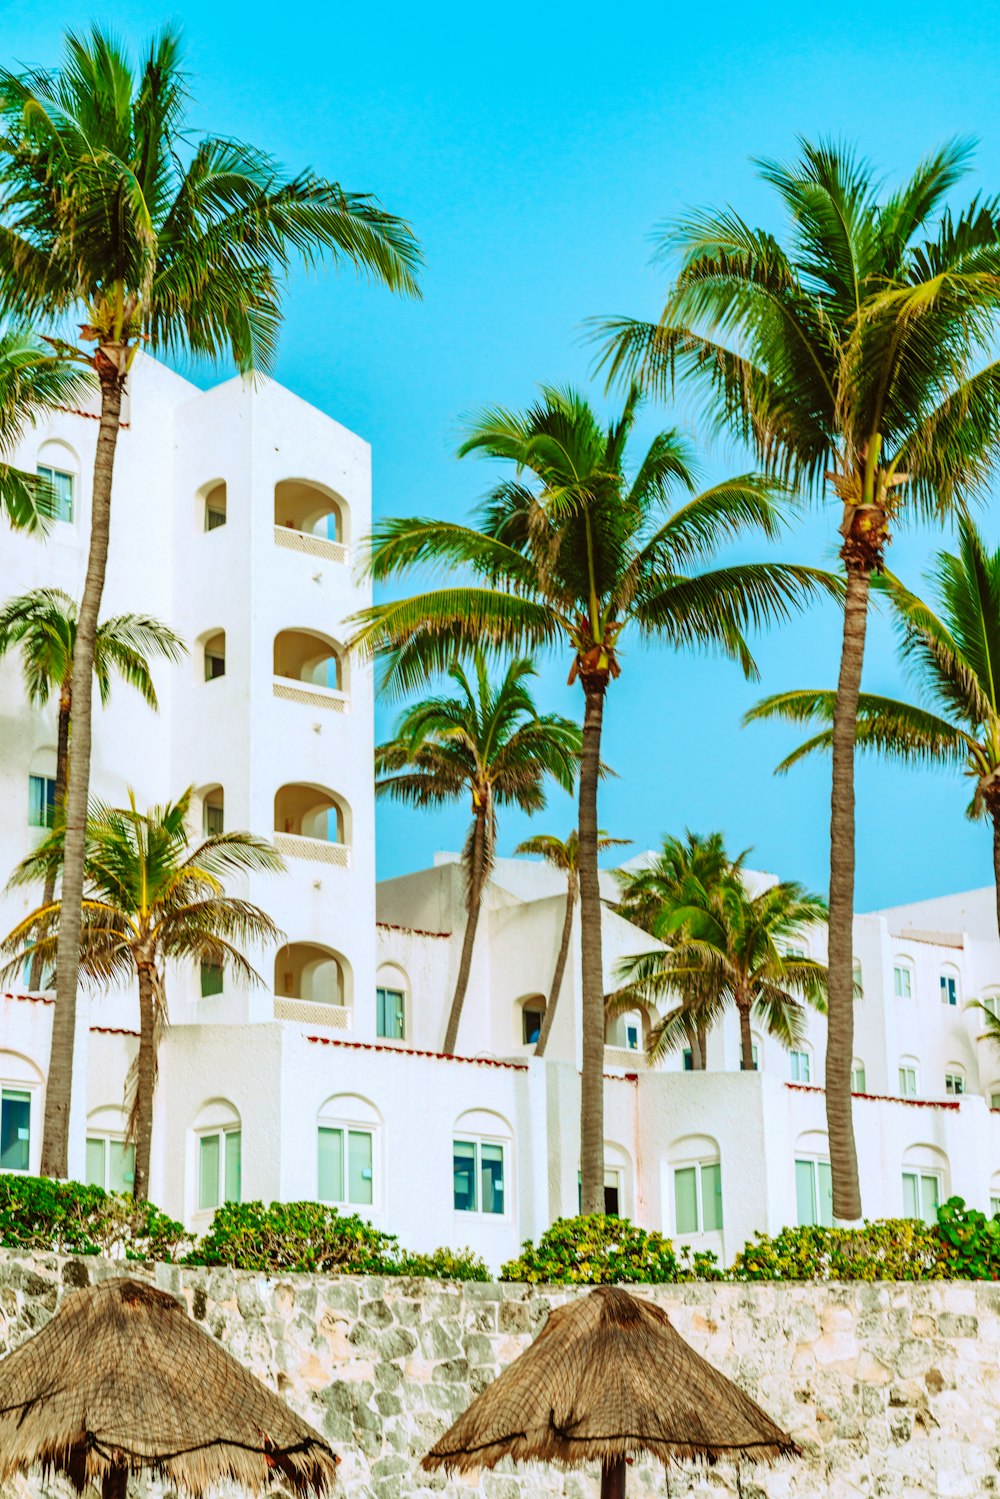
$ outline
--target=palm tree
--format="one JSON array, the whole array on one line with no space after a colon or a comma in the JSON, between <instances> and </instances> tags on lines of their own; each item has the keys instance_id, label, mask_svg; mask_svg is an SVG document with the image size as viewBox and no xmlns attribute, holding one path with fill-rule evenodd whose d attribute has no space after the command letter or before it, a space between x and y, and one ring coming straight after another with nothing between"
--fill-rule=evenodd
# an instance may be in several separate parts
<instances>
[{"instance_id":1,"label":"palm tree","mask_svg":"<svg viewBox=\"0 0 1000 1499\"><path fill-rule=\"evenodd\" d=\"M467 916L458 973L443 1045L445 1054L454 1054L469 977L481 902L494 864L498 808L510 805L532 814L545 806L545 778L552 777L567 793L573 790L579 763L581 734L577 725L557 715L539 715L525 681L536 674L528 659L514 659L496 685L491 682L485 653L475 650L471 677L459 660L453 661L447 672L459 691L454 697L432 696L415 703L400 716L393 739L375 749L376 793L420 807L437 806L470 794L473 817L461 859L465 870Z\"/></svg>"},{"instance_id":2,"label":"palm tree","mask_svg":"<svg viewBox=\"0 0 1000 1499\"><path fill-rule=\"evenodd\" d=\"M689 1041L693 993L695 1012L714 1022L730 1004L737 1009L740 1027L742 1071L754 1071L752 1020L790 1049L798 1043L806 1033L804 1001L821 1010L826 1008L827 970L823 965L788 950L803 928L826 920L826 902L794 882L776 883L752 897L739 874L724 879L702 899L692 885L693 905L674 911L679 939L665 951L624 960L621 969L623 984L608 1001L611 1013L632 1007L637 999L654 1004L682 996L651 1031L648 1049L653 1060Z\"/></svg>"},{"instance_id":3,"label":"palm tree","mask_svg":"<svg viewBox=\"0 0 1000 1499\"><path fill-rule=\"evenodd\" d=\"M604 1204L603 1111L604 994L597 850L597 795L604 702L609 683L621 675L620 645L625 633L682 647L714 648L737 660L749 676L756 670L743 633L751 626L785 615L819 589L833 586L825 573L784 564L735 564L700 573L698 566L722 543L750 532L772 538L781 529L774 483L755 475L734 478L694 497L689 447L674 431L661 432L633 467L628 444L640 403L631 393L620 416L604 427L581 394L544 386L539 402L523 414L497 409L483 413L460 450L512 463L515 476L494 488L470 527L427 518L387 520L373 534L369 570L378 582L429 564L472 574L433 591L374 606L357 617L356 645L383 656L383 686L404 690L446 664L455 650L469 643L501 650L569 646L571 683L579 680L585 698L579 802L583 1064L581 1090L582 1212L601 1212ZM670 499L675 487L687 492L685 502L671 513Z\"/></svg>"},{"instance_id":4,"label":"palm tree","mask_svg":"<svg viewBox=\"0 0 1000 1499\"><path fill-rule=\"evenodd\" d=\"M704 907L718 898L722 885L741 878L746 852L733 859L727 852L721 832L704 836L686 830L684 839L665 835L660 849L652 859L638 867L616 872L621 894L616 910L620 915L670 947L676 945L693 909ZM707 1034L715 1014L713 994L693 974L675 985L682 996L684 1014L676 1020L691 1054L693 1070L704 1070L707 1064Z\"/></svg>"},{"instance_id":5,"label":"palm tree","mask_svg":"<svg viewBox=\"0 0 1000 1499\"><path fill-rule=\"evenodd\" d=\"M998 929L1000 933L1000 550L989 552L973 522L967 517L960 524L958 556L941 551L928 577L938 598L940 614L888 573L878 580L878 591L888 600L897 628L901 653L927 706L862 693L858 697L857 748L875 751L899 763L946 766L962 770L973 781L974 791L966 813L971 819L987 818L991 821ZM777 766L782 772L811 752L830 748L836 694L823 690L790 692L767 697L746 715L746 721L777 718L816 725L817 732Z\"/></svg>"},{"instance_id":6,"label":"palm tree","mask_svg":"<svg viewBox=\"0 0 1000 1499\"><path fill-rule=\"evenodd\" d=\"M225 894L224 882L230 877L285 867L272 845L244 831L210 835L192 846L188 820L192 793L190 788L175 802L139 813L131 791L127 809L95 804L88 819L80 967L84 977L100 987L137 979L140 1020L139 1048L133 1072L134 1098L128 1132L136 1146L133 1196L147 1198L158 1046L167 1018L165 965L171 962L214 965L231 971L244 981L261 982L242 948L279 941L281 934L263 910L247 901ZM16 971L29 952L49 964L57 960L60 901L33 910L0 944L0 955L9 959L4 976ZM63 862L66 841L64 828L56 827L42 845L17 866L11 885L30 884Z\"/></svg>"},{"instance_id":7,"label":"palm tree","mask_svg":"<svg viewBox=\"0 0 1000 1499\"><path fill-rule=\"evenodd\" d=\"M855 1221L862 1213L851 1108L850 1068L853 1053L854 745L871 576L881 573L892 527L913 517L940 518L987 476L1000 432L1000 364L993 359L1000 320L1000 206L977 198L957 217L944 204L969 167L969 146L956 141L927 158L903 187L884 195L874 169L842 145L801 142L800 158L790 165L764 162L760 174L776 190L788 217L787 249L768 230L751 228L734 210L697 213L663 234L660 250L679 257L680 269L658 323L617 320L603 325L611 377L666 395L678 373L700 387L718 421L750 444L769 470L818 494L829 493L841 508L841 552L847 576L842 648L832 740L830 895L830 986L826 1100L835 1217Z\"/></svg>"},{"instance_id":8,"label":"palm tree","mask_svg":"<svg viewBox=\"0 0 1000 1499\"><path fill-rule=\"evenodd\" d=\"M51 347L28 330L20 327L6 327L0 331L0 454L9 453L23 438L29 428L55 409L71 404L83 394L88 382L86 375L55 353ZM50 485L36 474L19 469L7 461L0 461L0 509L15 529L42 534L46 530L54 499Z\"/></svg>"},{"instance_id":9,"label":"palm tree","mask_svg":"<svg viewBox=\"0 0 1000 1499\"><path fill-rule=\"evenodd\" d=\"M93 474L90 548L79 616L73 679L75 746L67 789L62 935L42 1148L42 1170L65 1176L91 747L91 686L94 643L107 563L112 483L123 393L137 348L231 359L243 373L266 369L274 355L288 270L295 260L311 265L327 255L403 292L414 293L419 251L410 229L368 197L354 195L309 170L290 177L266 152L226 137L194 138L186 118L189 97L177 33L168 28L152 39L142 64L136 69L111 34L95 27L86 35L68 33L62 67L16 74L0 69L0 309L61 325L80 317L80 344L54 343L60 353L97 375L102 406Z\"/></svg>"},{"instance_id":10,"label":"palm tree","mask_svg":"<svg viewBox=\"0 0 1000 1499\"><path fill-rule=\"evenodd\" d=\"M536 835L518 844L514 853L539 857L566 876L567 890L563 925L557 959L535 1050L536 1057L544 1056L562 986L570 945L574 912L579 893L579 835L574 827L565 840L552 835ZM597 840L598 852L602 853L613 847L625 847L630 840L615 839L598 829Z\"/></svg>"},{"instance_id":11,"label":"palm tree","mask_svg":"<svg viewBox=\"0 0 1000 1499\"><path fill-rule=\"evenodd\" d=\"M76 602L60 590L42 588L12 599L0 607L0 658L20 646L26 694L32 707L42 708L55 691L59 698L53 817L61 818L64 808L72 713L72 679L77 627ZM154 653L177 662L185 648L180 638L165 624L149 616L128 614L105 620L96 630L93 667L102 705L110 700L113 672L117 672L154 710L159 706L147 659ZM39 953L32 956L29 989L39 988L43 971ZM41 905L49 907L54 897L55 875L48 873Z\"/></svg>"}]
</instances>

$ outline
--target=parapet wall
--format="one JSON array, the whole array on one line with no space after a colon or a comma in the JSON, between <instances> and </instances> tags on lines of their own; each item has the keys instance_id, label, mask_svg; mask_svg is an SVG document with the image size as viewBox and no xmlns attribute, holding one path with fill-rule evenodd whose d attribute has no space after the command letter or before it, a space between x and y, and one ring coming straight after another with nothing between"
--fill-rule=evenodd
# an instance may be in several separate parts
<instances>
[{"instance_id":1,"label":"parapet wall","mask_svg":"<svg viewBox=\"0 0 1000 1499\"><path fill-rule=\"evenodd\" d=\"M663 1307L683 1336L759 1401L805 1450L802 1459L768 1468L669 1471L637 1459L628 1474L629 1499L729 1493L748 1499L895 1499L899 1497L1000 1495L1000 1285L963 1283L819 1284L693 1285L634 1288ZM551 1306L581 1292L496 1284L457 1284L405 1279L283 1276L165 1266L129 1266L86 1257L12 1256L0 1254L0 1356L40 1327L71 1288L126 1270L177 1294L223 1344L326 1435L341 1456L346 1499L405 1499L433 1491L450 1499L475 1491L490 1499L594 1499L595 1474L497 1470L474 1481L427 1476L418 1458L475 1394L526 1346ZM20 1483L10 1494L42 1491Z\"/></svg>"}]
</instances>

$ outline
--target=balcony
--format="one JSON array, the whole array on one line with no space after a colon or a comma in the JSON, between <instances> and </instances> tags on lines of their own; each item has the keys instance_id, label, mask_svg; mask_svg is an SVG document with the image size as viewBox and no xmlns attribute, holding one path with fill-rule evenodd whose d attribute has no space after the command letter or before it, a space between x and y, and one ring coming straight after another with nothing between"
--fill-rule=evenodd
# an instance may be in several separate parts
<instances>
[{"instance_id":1,"label":"balcony","mask_svg":"<svg viewBox=\"0 0 1000 1499\"><path fill-rule=\"evenodd\" d=\"M279 852L292 858L308 860L346 869L350 867L350 811L346 803L327 788L309 783L289 783L279 789L275 796L274 825L274 843Z\"/></svg>"},{"instance_id":2,"label":"balcony","mask_svg":"<svg viewBox=\"0 0 1000 1499\"><path fill-rule=\"evenodd\" d=\"M622 1069L628 1072L637 1072L650 1070L651 1065L647 1054L644 1049L635 1049L624 1046L605 1045L604 1052L604 1065L606 1069L616 1070Z\"/></svg>"},{"instance_id":3,"label":"balcony","mask_svg":"<svg viewBox=\"0 0 1000 1499\"><path fill-rule=\"evenodd\" d=\"M274 1019L344 1030L352 1029L353 976L350 965L340 952L318 942L300 941L284 945L276 954L274 973Z\"/></svg>"},{"instance_id":4,"label":"balcony","mask_svg":"<svg viewBox=\"0 0 1000 1499\"><path fill-rule=\"evenodd\" d=\"M275 545L314 557L342 564L350 563L349 532L349 508L343 498L325 486L302 479L285 479L276 484L274 492Z\"/></svg>"},{"instance_id":5,"label":"balcony","mask_svg":"<svg viewBox=\"0 0 1000 1499\"><path fill-rule=\"evenodd\" d=\"M274 1019L289 1021L341 1030L350 1030L352 1021L351 1012L347 1007L300 999L275 996L274 1005Z\"/></svg>"},{"instance_id":6,"label":"balcony","mask_svg":"<svg viewBox=\"0 0 1000 1499\"><path fill-rule=\"evenodd\" d=\"M275 698L342 714L350 712L350 701L346 694L317 686L302 685L286 680L275 680L273 686L273 694Z\"/></svg>"},{"instance_id":7,"label":"balcony","mask_svg":"<svg viewBox=\"0 0 1000 1499\"><path fill-rule=\"evenodd\" d=\"M319 536L276 524L274 530L275 545L310 556L349 566L351 558L350 548L341 543Z\"/></svg>"},{"instance_id":8,"label":"balcony","mask_svg":"<svg viewBox=\"0 0 1000 1499\"><path fill-rule=\"evenodd\" d=\"M350 707L348 691L348 665L344 648L332 638L316 631L298 628L281 630L275 637L273 651L274 697L329 711L347 713Z\"/></svg>"},{"instance_id":9,"label":"balcony","mask_svg":"<svg viewBox=\"0 0 1000 1499\"><path fill-rule=\"evenodd\" d=\"M351 851L347 845L318 838L287 833L275 833L273 840L274 846L283 856L314 861L345 869L351 868Z\"/></svg>"}]
</instances>

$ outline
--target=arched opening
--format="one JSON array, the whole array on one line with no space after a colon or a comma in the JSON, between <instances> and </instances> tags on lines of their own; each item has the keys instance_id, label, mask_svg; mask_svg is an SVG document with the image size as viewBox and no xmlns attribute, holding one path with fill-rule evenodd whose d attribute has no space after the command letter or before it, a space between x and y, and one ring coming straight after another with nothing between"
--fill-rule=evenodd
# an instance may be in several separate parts
<instances>
[{"instance_id":1,"label":"arched opening","mask_svg":"<svg viewBox=\"0 0 1000 1499\"><path fill-rule=\"evenodd\" d=\"M319 1110L317 1121L317 1197L319 1201L359 1208L375 1208L380 1202L382 1165L380 1157L382 1116L370 1101L357 1095L341 1094L328 1098Z\"/></svg>"},{"instance_id":2,"label":"arched opening","mask_svg":"<svg viewBox=\"0 0 1000 1499\"><path fill-rule=\"evenodd\" d=\"M80 469L79 457L70 446L59 440L51 439L42 443L38 452L36 466L37 475L44 485L44 493L39 496L39 509L51 519L70 524L75 520Z\"/></svg>"},{"instance_id":3,"label":"arched opening","mask_svg":"<svg viewBox=\"0 0 1000 1499\"><path fill-rule=\"evenodd\" d=\"M353 1000L350 966L340 953L321 944L301 941L283 945L276 953L274 971L274 991L277 998L333 1008L348 1008Z\"/></svg>"},{"instance_id":4,"label":"arched opening","mask_svg":"<svg viewBox=\"0 0 1000 1499\"><path fill-rule=\"evenodd\" d=\"M512 1204L511 1191L513 1132L506 1118L487 1110L471 1110L459 1116L453 1129L453 1204L455 1212L502 1216L509 1214Z\"/></svg>"},{"instance_id":5,"label":"arched opening","mask_svg":"<svg viewBox=\"0 0 1000 1499\"><path fill-rule=\"evenodd\" d=\"M937 1208L950 1194L948 1157L937 1146L918 1144L908 1148L904 1154L902 1166L903 1216L920 1219L929 1224L937 1222Z\"/></svg>"},{"instance_id":6,"label":"arched opening","mask_svg":"<svg viewBox=\"0 0 1000 1499\"><path fill-rule=\"evenodd\" d=\"M544 994L536 993L524 997L516 1002L514 1009L514 1036L515 1044L533 1048L537 1045L545 1015L546 1001Z\"/></svg>"},{"instance_id":7,"label":"arched opening","mask_svg":"<svg viewBox=\"0 0 1000 1499\"><path fill-rule=\"evenodd\" d=\"M206 485L199 491L196 509L196 524L206 533L223 527L227 521L227 486L224 480L215 480Z\"/></svg>"},{"instance_id":8,"label":"arched opening","mask_svg":"<svg viewBox=\"0 0 1000 1499\"><path fill-rule=\"evenodd\" d=\"M344 545L349 544L348 525L349 510L343 499L333 491L310 481L299 479L285 479L276 484L274 494L274 520L277 527L313 536L320 539Z\"/></svg>"},{"instance_id":9,"label":"arched opening","mask_svg":"<svg viewBox=\"0 0 1000 1499\"><path fill-rule=\"evenodd\" d=\"M242 1197L242 1131L239 1111L229 1100L217 1098L205 1103L196 1116L191 1132L194 1147L195 1211L200 1214L212 1212L225 1202L240 1202Z\"/></svg>"},{"instance_id":10,"label":"arched opening","mask_svg":"<svg viewBox=\"0 0 1000 1499\"><path fill-rule=\"evenodd\" d=\"M381 1040L402 1041L407 1038L409 1030L407 1013L409 1002L409 982L406 974L397 964L382 964L376 971L376 1035Z\"/></svg>"},{"instance_id":11,"label":"arched opening","mask_svg":"<svg viewBox=\"0 0 1000 1499\"><path fill-rule=\"evenodd\" d=\"M205 787L199 794L201 806L201 833L204 838L219 836L225 831L225 803L224 788L218 784Z\"/></svg>"},{"instance_id":12,"label":"arched opening","mask_svg":"<svg viewBox=\"0 0 1000 1499\"><path fill-rule=\"evenodd\" d=\"M309 840L316 844L347 845L350 841L349 812L346 803L327 789L310 783L289 783L279 789L275 796L274 811L274 833L296 840ZM285 851L310 856L311 850L301 844L287 848L279 844Z\"/></svg>"},{"instance_id":13,"label":"arched opening","mask_svg":"<svg viewBox=\"0 0 1000 1499\"><path fill-rule=\"evenodd\" d=\"M340 693L346 692L346 664L344 651L332 639L318 633L301 629L286 629L277 634L274 641L273 671L277 677Z\"/></svg>"},{"instance_id":14,"label":"arched opening","mask_svg":"<svg viewBox=\"0 0 1000 1499\"><path fill-rule=\"evenodd\" d=\"M202 637L201 648L204 681L208 682L226 676L226 631L213 631Z\"/></svg>"}]
</instances>

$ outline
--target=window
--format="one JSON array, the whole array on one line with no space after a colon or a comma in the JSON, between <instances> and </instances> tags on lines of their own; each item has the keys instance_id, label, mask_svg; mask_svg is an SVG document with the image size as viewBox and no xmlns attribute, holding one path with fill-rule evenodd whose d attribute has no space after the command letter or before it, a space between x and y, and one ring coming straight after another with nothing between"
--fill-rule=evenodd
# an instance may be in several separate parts
<instances>
[{"instance_id":1,"label":"window","mask_svg":"<svg viewBox=\"0 0 1000 1499\"><path fill-rule=\"evenodd\" d=\"M224 993L224 971L222 965L206 962L202 962L200 966L200 990L202 999Z\"/></svg>"},{"instance_id":2,"label":"window","mask_svg":"<svg viewBox=\"0 0 1000 1499\"><path fill-rule=\"evenodd\" d=\"M627 1021L624 1027L625 1045L628 1050L638 1050L640 1045L640 1027L638 1022L634 1021Z\"/></svg>"},{"instance_id":3,"label":"window","mask_svg":"<svg viewBox=\"0 0 1000 1499\"><path fill-rule=\"evenodd\" d=\"M989 1100L990 1108L994 1110L1000 1110L1000 1093L994 1092L989 1095Z\"/></svg>"},{"instance_id":4,"label":"window","mask_svg":"<svg viewBox=\"0 0 1000 1499\"><path fill-rule=\"evenodd\" d=\"M403 1040L405 1035L404 1016L404 995L401 991L379 987L376 992L376 1021L377 1037Z\"/></svg>"},{"instance_id":5,"label":"window","mask_svg":"<svg viewBox=\"0 0 1000 1499\"><path fill-rule=\"evenodd\" d=\"M204 674L206 682L225 676L225 660L224 645L214 644L210 650L206 645L204 656Z\"/></svg>"},{"instance_id":6,"label":"window","mask_svg":"<svg viewBox=\"0 0 1000 1499\"><path fill-rule=\"evenodd\" d=\"M899 1093L902 1098L911 1098L917 1096L917 1070L915 1065L899 1065Z\"/></svg>"},{"instance_id":7,"label":"window","mask_svg":"<svg viewBox=\"0 0 1000 1499\"><path fill-rule=\"evenodd\" d=\"M205 795L202 806L202 833L204 837L218 837L224 832L224 793L221 787L217 787Z\"/></svg>"},{"instance_id":8,"label":"window","mask_svg":"<svg viewBox=\"0 0 1000 1499\"><path fill-rule=\"evenodd\" d=\"M621 1180L622 1174L618 1168L606 1168L604 1182L604 1213L609 1216L620 1216L621 1212L622 1192ZM582 1214L582 1180L578 1171L578 1212Z\"/></svg>"},{"instance_id":9,"label":"window","mask_svg":"<svg viewBox=\"0 0 1000 1499\"><path fill-rule=\"evenodd\" d=\"M29 807L28 820L29 826L37 828L52 828L54 823L55 801L55 779L46 776L31 774L29 778Z\"/></svg>"},{"instance_id":10,"label":"window","mask_svg":"<svg viewBox=\"0 0 1000 1499\"><path fill-rule=\"evenodd\" d=\"M790 1055L791 1078L793 1082L809 1083L811 1079L811 1059L809 1051L799 1050L791 1050Z\"/></svg>"},{"instance_id":11,"label":"window","mask_svg":"<svg viewBox=\"0 0 1000 1499\"><path fill-rule=\"evenodd\" d=\"M719 1161L706 1161L674 1168L674 1181L675 1232L680 1235L722 1230L722 1212L721 1165Z\"/></svg>"},{"instance_id":12,"label":"window","mask_svg":"<svg viewBox=\"0 0 1000 1499\"><path fill-rule=\"evenodd\" d=\"M965 1082L964 1075L959 1071L950 1071L945 1073L945 1090L947 1095L952 1096L959 1096L965 1094Z\"/></svg>"},{"instance_id":13,"label":"window","mask_svg":"<svg viewBox=\"0 0 1000 1499\"><path fill-rule=\"evenodd\" d=\"M749 1069L746 1067L741 1052L740 1067L741 1070L750 1070L757 1071L759 1067L759 1049L756 1042L751 1042L751 1064Z\"/></svg>"},{"instance_id":14,"label":"window","mask_svg":"<svg viewBox=\"0 0 1000 1499\"><path fill-rule=\"evenodd\" d=\"M798 1223L803 1226L818 1225L828 1227L833 1227L832 1190L832 1175L829 1161L813 1159L796 1159L795 1168Z\"/></svg>"},{"instance_id":15,"label":"window","mask_svg":"<svg viewBox=\"0 0 1000 1499\"><path fill-rule=\"evenodd\" d=\"M88 1135L86 1139L86 1181L88 1185L98 1186L109 1192L130 1193L134 1180L135 1148L120 1138L101 1135Z\"/></svg>"},{"instance_id":16,"label":"window","mask_svg":"<svg viewBox=\"0 0 1000 1499\"><path fill-rule=\"evenodd\" d=\"M522 1006L522 1035L523 1043L527 1045L536 1045L539 1039L544 1018L544 1005L541 1001Z\"/></svg>"},{"instance_id":17,"label":"window","mask_svg":"<svg viewBox=\"0 0 1000 1499\"><path fill-rule=\"evenodd\" d=\"M24 1172L29 1171L30 1151L31 1096L30 1091L4 1087L0 1092L0 1169L7 1171Z\"/></svg>"},{"instance_id":18,"label":"window","mask_svg":"<svg viewBox=\"0 0 1000 1499\"><path fill-rule=\"evenodd\" d=\"M682 1066L684 1071L689 1072L694 1070L693 1061L693 1053L691 1048L684 1048L682 1052Z\"/></svg>"},{"instance_id":19,"label":"window","mask_svg":"<svg viewBox=\"0 0 1000 1499\"><path fill-rule=\"evenodd\" d=\"M807 955L805 947L800 943L791 943L786 945L785 950L785 956L794 959L804 959Z\"/></svg>"},{"instance_id":20,"label":"window","mask_svg":"<svg viewBox=\"0 0 1000 1499\"><path fill-rule=\"evenodd\" d=\"M40 464L37 469L38 478L44 481L53 493L39 500L39 511L53 519L71 523L73 519L74 483L73 474Z\"/></svg>"},{"instance_id":21,"label":"window","mask_svg":"<svg viewBox=\"0 0 1000 1499\"><path fill-rule=\"evenodd\" d=\"M504 1214L504 1147L501 1143L482 1140L455 1140L453 1147L453 1178L454 1208L458 1211Z\"/></svg>"},{"instance_id":22,"label":"window","mask_svg":"<svg viewBox=\"0 0 1000 1499\"><path fill-rule=\"evenodd\" d=\"M940 1178L939 1173L919 1170L904 1170L902 1178L903 1192L904 1216L911 1218L920 1219L929 1224L936 1224L940 1195Z\"/></svg>"},{"instance_id":23,"label":"window","mask_svg":"<svg viewBox=\"0 0 1000 1499\"><path fill-rule=\"evenodd\" d=\"M320 1202L347 1203L360 1206L371 1206L374 1200L373 1133L367 1130L321 1125L318 1130L318 1195Z\"/></svg>"},{"instance_id":24,"label":"window","mask_svg":"<svg viewBox=\"0 0 1000 1499\"><path fill-rule=\"evenodd\" d=\"M913 975L912 970L907 964L895 964L893 971L893 985L895 997L909 999L913 997Z\"/></svg>"},{"instance_id":25,"label":"window","mask_svg":"<svg viewBox=\"0 0 1000 1499\"><path fill-rule=\"evenodd\" d=\"M1000 996L995 991L984 995L982 1000L982 1004L985 1010L995 1018L1000 1018Z\"/></svg>"},{"instance_id":26,"label":"window","mask_svg":"<svg viewBox=\"0 0 1000 1499\"><path fill-rule=\"evenodd\" d=\"M951 1006L957 1006L958 994L957 976L950 972L941 972L940 979L940 994L942 1003Z\"/></svg>"},{"instance_id":27,"label":"window","mask_svg":"<svg viewBox=\"0 0 1000 1499\"><path fill-rule=\"evenodd\" d=\"M864 1062L859 1059L855 1058L852 1063L851 1074L851 1092L862 1094L866 1092L866 1075Z\"/></svg>"},{"instance_id":28,"label":"window","mask_svg":"<svg viewBox=\"0 0 1000 1499\"><path fill-rule=\"evenodd\" d=\"M225 1202L239 1202L241 1198L241 1131L237 1128L201 1134L198 1143L199 1165L199 1185L198 1204L200 1212L213 1210Z\"/></svg>"}]
</instances>

